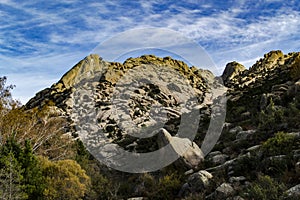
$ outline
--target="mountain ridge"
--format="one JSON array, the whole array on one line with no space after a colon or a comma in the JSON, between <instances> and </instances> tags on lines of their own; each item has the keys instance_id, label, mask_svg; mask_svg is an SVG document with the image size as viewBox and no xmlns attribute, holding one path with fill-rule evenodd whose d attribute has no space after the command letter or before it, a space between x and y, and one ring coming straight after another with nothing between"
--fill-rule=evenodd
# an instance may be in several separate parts
<instances>
[{"instance_id":1,"label":"mountain ridge","mask_svg":"<svg viewBox=\"0 0 300 200\"><path fill-rule=\"evenodd\" d=\"M103 60L97 55L91 55L82 60L69 71L56 83L40 92L26 104L25 108L30 109L47 105L54 108L58 108L58 113L63 116L69 116L76 109L83 113L87 111L74 103L74 92L79 88L73 86L84 84L83 88L91 86L96 88L95 96L91 96L90 100L97 108L100 113L97 117L98 124L105 132L111 142L122 147L127 151L142 153L154 151L168 144L179 146L180 140L176 134L178 130L182 113L178 104L179 100L170 90L172 84L163 85L159 83L159 78L153 79L155 84L144 82L146 86L139 86L135 91L121 78L137 69L144 74L154 77L151 71L144 70L143 67L154 65L163 71L166 66L179 73L193 89L197 98L199 111L201 118L196 135L187 153L170 166L154 173L152 178L156 177L155 173L162 174L170 170L183 176L180 187L171 198L187 198L199 195L204 199L244 199L256 197L255 187L261 187L261 192L268 193L268 188L263 188L266 181L277 187L277 181L282 181L286 187L284 192L280 186L272 192L279 198L299 197L300 159L300 122L300 52L285 54L278 50L267 53L251 67L247 69L238 62L228 62L221 77L215 77L210 71L189 67L184 63L168 57L162 58L150 55L127 59L124 63L108 62ZM149 139L136 139L119 127L112 109L115 88L121 87L134 91L128 105L130 119L140 127L144 127L160 121L165 122L163 128L159 130L159 134ZM202 144L212 116L212 108L218 106L212 91L215 86L226 90L227 104L226 118L222 131L221 136L211 152L205 157L199 148ZM130 196L154 197L147 192L151 189L143 187L144 183L132 183L134 187ZM167 107L167 122L163 116L151 116L150 106L160 104ZM79 138L71 118L68 131L75 138ZM89 77L100 76L89 83ZM84 97L84 93L79 93L79 101L80 96ZM120 177L117 181L124 181ZM148 122L152 118L156 120ZM160 195L152 191L156 195Z\"/></svg>"}]
</instances>

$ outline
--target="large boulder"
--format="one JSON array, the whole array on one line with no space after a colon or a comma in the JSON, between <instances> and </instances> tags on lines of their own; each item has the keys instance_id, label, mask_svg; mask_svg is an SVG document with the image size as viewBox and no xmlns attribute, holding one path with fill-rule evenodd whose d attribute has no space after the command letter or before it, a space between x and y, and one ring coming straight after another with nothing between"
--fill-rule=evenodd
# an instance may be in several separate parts
<instances>
[{"instance_id":1,"label":"large boulder","mask_svg":"<svg viewBox=\"0 0 300 200\"><path fill-rule=\"evenodd\" d=\"M234 194L234 192L235 192L233 188L230 184L226 183L221 184L218 188L217 188L215 192L216 192L217 197L224 198L228 197Z\"/></svg>"},{"instance_id":2,"label":"large boulder","mask_svg":"<svg viewBox=\"0 0 300 200\"><path fill-rule=\"evenodd\" d=\"M189 176L187 182L184 184L183 185L179 193L179 196L182 197L189 195L191 193L202 191L205 189L207 189L210 183L210 181L213 177L214 176L210 173L204 170L201 170Z\"/></svg>"},{"instance_id":3,"label":"large boulder","mask_svg":"<svg viewBox=\"0 0 300 200\"><path fill-rule=\"evenodd\" d=\"M209 186L209 182L213 177L214 176L210 173L204 170L200 170L200 171L195 173L190 176L189 177L187 182L191 187L193 191L197 191L208 187Z\"/></svg>"},{"instance_id":4,"label":"large boulder","mask_svg":"<svg viewBox=\"0 0 300 200\"><path fill-rule=\"evenodd\" d=\"M204 159L204 154L196 143L192 142L187 138L181 138L173 136L166 130L162 128L159 132L157 141L159 148L161 148L169 144L171 145L174 151L178 154L179 158L179 160L175 163L187 169L197 169L200 164Z\"/></svg>"},{"instance_id":5,"label":"large boulder","mask_svg":"<svg viewBox=\"0 0 300 200\"><path fill-rule=\"evenodd\" d=\"M224 183L222 184L218 187L217 188L214 192L206 197L206 199L210 200L217 199L225 199L234 195L235 191L232 186L228 183Z\"/></svg>"}]
</instances>

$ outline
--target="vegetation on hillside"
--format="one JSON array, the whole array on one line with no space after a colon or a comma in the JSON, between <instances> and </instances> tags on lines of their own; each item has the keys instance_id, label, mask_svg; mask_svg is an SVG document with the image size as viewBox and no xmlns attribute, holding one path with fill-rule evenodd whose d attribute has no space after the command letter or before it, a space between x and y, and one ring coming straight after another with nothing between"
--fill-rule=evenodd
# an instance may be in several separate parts
<instances>
[{"instance_id":1,"label":"vegetation on hillside","mask_svg":"<svg viewBox=\"0 0 300 200\"><path fill-rule=\"evenodd\" d=\"M58 100L54 102L41 99L37 106L26 108L12 98L11 93L14 85L6 85L7 77L0 77L0 199L82 199L86 200L103 199L125 199L133 197L142 197L149 199L298 199L297 195L288 193L289 189L299 185L300 175L300 143L299 139L300 123L300 100L299 69L300 57L287 56L289 69L279 65L275 68L271 63L265 63L272 51L248 71L242 71L228 79L229 97L227 104L227 115L222 134L214 148L198 169L186 171L178 162L155 172L140 174L133 174L116 171L101 164L88 152L81 141L76 139L70 127L70 118L66 115L56 111L64 108L56 105ZM206 114L200 121L199 132L194 141L200 146L210 121L209 114L209 108ZM142 148L154 145L156 138L138 148L140 153L146 150ZM132 143L128 138L119 141L119 145L127 146ZM178 125L179 121L171 121L167 126ZM251 82L247 85L239 86L240 81ZM268 70L272 72L270 76Z\"/></svg>"}]
</instances>

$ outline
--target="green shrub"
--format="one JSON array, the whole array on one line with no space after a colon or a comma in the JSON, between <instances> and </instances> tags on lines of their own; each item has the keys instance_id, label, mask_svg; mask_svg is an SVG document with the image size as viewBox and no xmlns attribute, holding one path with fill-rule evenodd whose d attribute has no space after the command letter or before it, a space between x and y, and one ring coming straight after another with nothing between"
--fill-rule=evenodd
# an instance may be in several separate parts
<instances>
[{"instance_id":1,"label":"green shrub","mask_svg":"<svg viewBox=\"0 0 300 200\"><path fill-rule=\"evenodd\" d=\"M285 154L289 154L291 151L293 147L295 140L294 136L288 134L283 132L279 132L273 137L268 139L267 141L263 143L262 148L263 152L265 156L272 156Z\"/></svg>"},{"instance_id":2,"label":"green shrub","mask_svg":"<svg viewBox=\"0 0 300 200\"><path fill-rule=\"evenodd\" d=\"M260 165L260 157L256 156L246 156L237 160L237 163L234 170L235 174L235 176L244 176L249 178L254 177L255 177L255 175L261 166Z\"/></svg>"},{"instance_id":3,"label":"green shrub","mask_svg":"<svg viewBox=\"0 0 300 200\"><path fill-rule=\"evenodd\" d=\"M287 120L288 126L292 128L300 128L300 104L298 99L296 97L294 101L289 104L287 111L286 109Z\"/></svg>"},{"instance_id":4,"label":"green shrub","mask_svg":"<svg viewBox=\"0 0 300 200\"><path fill-rule=\"evenodd\" d=\"M156 185L153 185L153 183L155 183L154 179L152 177L146 176L144 177L145 181L145 186L148 185L152 185L153 187L154 188L147 188L147 190L151 189L150 190L151 193L148 193L147 196L150 199L174 199L177 197L179 190L180 190L183 183L181 182L181 178L178 174L172 173L168 175L165 175L159 179L156 183Z\"/></svg>"},{"instance_id":5,"label":"green shrub","mask_svg":"<svg viewBox=\"0 0 300 200\"><path fill-rule=\"evenodd\" d=\"M259 175L258 180L251 184L251 185L247 190L247 197L250 199L269 200L279 200L286 189L285 185L279 183L268 176L260 176Z\"/></svg>"},{"instance_id":6,"label":"green shrub","mask_svg":"<svg viewBox=\"0 0 300 200\"><path fill-rule=\"evenodd\" d=\"M269 104L264 111L263 109L259 115L259 129L263 131L270 132L276 131L280 130L280 126L284 121L284 111L281 107L275 106L275 105L272 99L271 99Z\"/></svg>"}]
</instances>

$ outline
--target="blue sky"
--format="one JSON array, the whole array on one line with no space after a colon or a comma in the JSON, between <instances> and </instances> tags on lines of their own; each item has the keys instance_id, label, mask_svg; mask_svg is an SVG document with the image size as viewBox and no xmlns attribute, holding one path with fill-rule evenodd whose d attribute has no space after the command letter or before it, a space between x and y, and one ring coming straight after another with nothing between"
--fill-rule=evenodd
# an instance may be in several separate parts
<instances>
[{"instance_id":1,"label":"blue sky","mask_svg":"<svg viewBox=\"0 0 300 200\"><path fill-rule=\"evenodd\" d=\"M274 49L281 49L284 53L300 51L300 2L296 0L287 1L273 0L261 0L251 1L243 0L215 1L199 0L173 1L167 0L137 0L133 1L117 0L93 0L89 1L71 0L48 0L44 1L36 0L27 1L7 0L0 0L0 76L7 75L9 82L18 86L14 89L13 96L24 103L38 91L53 84L68 70L75 64L91 52L100 43L119 33L135 28L161 27L176 31L202 46L212 59L221 73L226 63L235 60L249 67L260 57L265 53Z\"/></svg>"}]
</instances>

